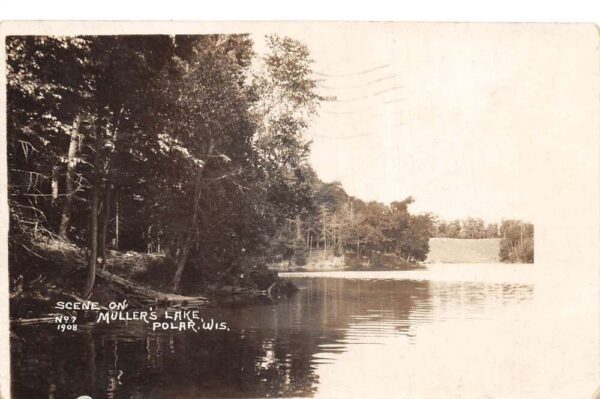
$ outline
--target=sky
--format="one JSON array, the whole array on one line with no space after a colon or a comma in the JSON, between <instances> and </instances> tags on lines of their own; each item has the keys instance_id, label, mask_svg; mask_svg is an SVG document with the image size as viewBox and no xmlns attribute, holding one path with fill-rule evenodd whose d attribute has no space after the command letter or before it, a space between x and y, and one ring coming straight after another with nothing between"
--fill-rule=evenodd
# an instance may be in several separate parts
<instances>
[{"instance_id":1,"label":"sky","mask_svg":"<svg viewBox=\"0 0 600 399\"><path fill-rule=\"evenodd\" d=\"M313 141L311 163L323 181L341 181L348 193L362 199L389 202L411 196L417 201L410 207L413 212L431 212L448 219L472 216L493 222L506 218L516 218L532 221L540 197L535 193L536 183L543 174L543 147L538 143L562 123L564 102L577 97L577 60L563 62L577 56L577 37L543 25L535 27L518 24L402 24L368 23L353 24L284 24L277 32L304 42L311 51L319 92L326 96L335 96L337 100L324 102L306 134ZM262 52L259 34L255 34L258 50ZM552 46L543 46L545 40L552 40Z\"/></svg>"}]
</instances>

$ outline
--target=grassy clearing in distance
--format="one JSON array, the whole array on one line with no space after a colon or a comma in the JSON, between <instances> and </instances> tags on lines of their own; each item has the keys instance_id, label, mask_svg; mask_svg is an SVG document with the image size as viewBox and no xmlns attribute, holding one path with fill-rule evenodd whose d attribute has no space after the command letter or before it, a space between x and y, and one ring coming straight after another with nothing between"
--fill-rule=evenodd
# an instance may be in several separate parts
<instances>
[{"instance_id":1,"label":"grassy clearing in distance","mask_svg":"<svg viewBox=\"0 0 600 399\"><path fill-rule=\"evenodd\" d=\"M446 238L431 238L429 242L430 250L426 262L431 263L500 263L499 252L501 239L497 238L487 239L468 239Z\"/></svg>"}]
</instances>

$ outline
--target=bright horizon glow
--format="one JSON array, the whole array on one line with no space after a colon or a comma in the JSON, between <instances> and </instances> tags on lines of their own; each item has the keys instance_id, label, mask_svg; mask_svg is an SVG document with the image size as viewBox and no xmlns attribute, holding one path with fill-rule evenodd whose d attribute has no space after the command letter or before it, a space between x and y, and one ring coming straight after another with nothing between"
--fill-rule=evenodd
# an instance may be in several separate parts
<instances>
[{"instance_id":1,"label":"bright horizon glow","mask_svg":"<svg viewBox=\"0 0 600 399\"><path fill-rule=\"evenodd\" d=\"M543 148L539 144L539 140L563 122L562 102L577 97L583 86L576 86L577 62L558 62L577 55L576 32L547 31L542 24L537 30L533 25L435 24L374 24L353 24L351 30L344 24L286 25L277 33L292 37L306 44L311 53L320 94L337 97L337 101L323 103L306 136L313 141L311 163L322 181L340 181L348 193L365 201L375 200L386 203L412 196L416 200L410 209L416 213L431 212L445 219L480 217L488 222L497 222L504 218L534 221L539 198L536 189ZM540 41L550 32L554 34L551 48L541 46ZM265 51L261 37L255 33L258 52Z\"/></svg>"}]
</instances>

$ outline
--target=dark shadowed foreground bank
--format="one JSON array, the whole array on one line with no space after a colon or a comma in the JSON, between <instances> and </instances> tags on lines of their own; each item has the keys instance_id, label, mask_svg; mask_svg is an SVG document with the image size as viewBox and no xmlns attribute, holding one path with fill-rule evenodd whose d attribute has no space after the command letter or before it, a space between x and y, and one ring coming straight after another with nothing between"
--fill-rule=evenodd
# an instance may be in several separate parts
<instances>
[{"instance_id":1,"label":"dark shadowed foreground bank","mask_svg":"<svg viewBox=\"0 0 600 399\"><path fill-rule=\"evenodd\" d=\"M184 279L182 294L173 293L170 289L170 283L175 272L174 260L162 254L145 254L132 252L122 253L111 251L110 257L97 272L97 280L95 288L88 299L105 306L112 301L121 301L126 299L131 307L140 308L151 305L175 306L192 309L210 302L237 302L250 303L255 300L274 301L297 290L289 281L278 278L276 273L268 270L264 265L255 264L233 273L228 269L217 266L204 268L200 284L194 280ZM32 242L31 251L20 251L20 264L27 267L15 267L19 272L13 282L14 288L9 297L12 325L51 322L56 311L55 307L56 301L70 301L87 302L77 292L86 279L86 252L71 243L58 240L41 240Z\"/></svg>"}]
</instances>

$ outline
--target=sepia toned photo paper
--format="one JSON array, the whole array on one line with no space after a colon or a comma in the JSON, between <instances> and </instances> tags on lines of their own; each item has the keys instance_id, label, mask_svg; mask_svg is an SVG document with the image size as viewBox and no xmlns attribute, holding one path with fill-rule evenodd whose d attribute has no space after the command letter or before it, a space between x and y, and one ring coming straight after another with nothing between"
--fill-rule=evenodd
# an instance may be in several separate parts
<instances>
[{"instance_id":1,"label":"sepia toned photo paper","mask_svg":"<svg viewBox=\"0 0 600 399\"><path fill-rule=\"evenodd\" d=\"M600 32L594 24L528 23L274 22L5 22L0 25L2 188L0 397L17 399L323 398L469 399L474 398L600 398Z\"/></svg>"}]
</instances>

